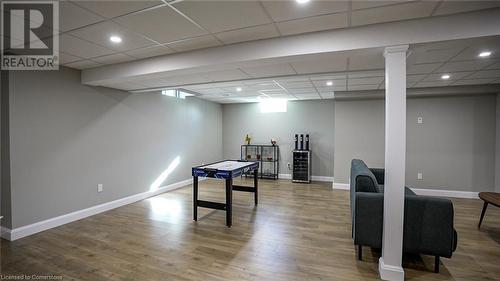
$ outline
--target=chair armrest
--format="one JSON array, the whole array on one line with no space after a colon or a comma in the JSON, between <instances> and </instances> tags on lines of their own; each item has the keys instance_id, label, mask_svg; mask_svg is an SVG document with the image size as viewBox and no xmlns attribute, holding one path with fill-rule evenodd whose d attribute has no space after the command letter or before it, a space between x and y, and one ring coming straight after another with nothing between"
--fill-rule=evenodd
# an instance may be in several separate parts
<instances>
[{"instance_id":1,"label":"chair armrest","mask_svg":"<svg viewBox=\"0 0 500 281\"><path fill-rule=\"evenodd\" d=\"M385 169L379 168L369 168L370 170L374 175L379 185L384 185L385 171Z\"/></svg>"},{"instance_id":2,"label":"chair armrest","mask_svg":"<svg viewBox=\"0 0 500 281\"><path fill-rule=\"evenodd\" d=\"M384 195L383 193L363 192L356 192L355 208L353 222L353 236L355 245L361 245L370 246L374 248L381 248L382 244L383 213Z\"/></svg>"},{"instance_id":3,"label":"chair armrest","mask_svg":"<svg viewBox=\"0 0 500 281\"><path fill-rule=\"evenodd\" d=\"M405 197L404 235L404 251L432 255L450 258L456 247L457 242L454 227L454 215L453 204L449 199L426 196L416 196L410 195Z\"/></svg>"}]
</instances>

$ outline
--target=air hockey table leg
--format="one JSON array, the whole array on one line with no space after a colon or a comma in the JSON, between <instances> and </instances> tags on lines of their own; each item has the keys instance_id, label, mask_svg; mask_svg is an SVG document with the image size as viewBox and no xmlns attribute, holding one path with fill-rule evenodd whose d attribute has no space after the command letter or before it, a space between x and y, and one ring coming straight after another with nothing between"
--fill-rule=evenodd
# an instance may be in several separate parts
<instances>
[{"instance_id":1,"label":"air hockey table leg","mask_svg":"<svg viewBox=\"0 0 500 281\"><path fill-rule=\"evenodd\" d=\"M226 225L229 227L233 226L232 225L232 186L233 182L232 178L227 178L226 181L225 186L226 184Z\"/></svg>"},{"instance_id":2,"label":"air hockey table leg","mask_svg":"<svg viewBox=\"0 0 500 281\"><path fill-rule=\"evenodd\" d=\"M193 176L193 220L196 221L197 221L197 212L198 194L198 176Z\"/></svg>"},{"instance_id":3,"label":"air hockey table leg","mask_svg":"<svg viewBox=\"0 0 500 281\"><path fill-rule=\"evenodd\" d=\"M259 204L258 203L258 169L255 169L254 172L254 197L255 205Z\"/></svg>"}]
</instances>

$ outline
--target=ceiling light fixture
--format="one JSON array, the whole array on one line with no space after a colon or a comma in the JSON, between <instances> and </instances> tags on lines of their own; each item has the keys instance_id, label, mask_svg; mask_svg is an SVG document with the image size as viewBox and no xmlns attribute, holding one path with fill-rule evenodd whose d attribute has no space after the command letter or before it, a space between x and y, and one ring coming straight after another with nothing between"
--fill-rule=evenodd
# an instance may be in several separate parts
<instances>
[{"instance_id":1,"label":"ceiling light fixture","mask_svg":"<svg viewBox=\"0 0 500 281\"><path fill-rule=\"evenodd\" d=\"M236 90L237 92L241 92L242 90L242 88L241 87L237 87Z\"/></svg>"},{"instance_id":2,"label":"ceiling light fixture","mask_svg":"<svg viewBox=\"0 0 500 281\"><path fill-rule=\"evenodd\" d=\"M114 43L120 43L122 42L122 38L118 36L110 36L109 40Z\"/></svg>"},{"instance_id":3,"label":"ceiling light fixture","mask_svg":"<svg viewBox=\"0 0 500 281\"><path fill-rule=\"evenodd\" d=\"M297 0L295 1L299 4L304 4L310 2L310 0Z\"/></svg>"},{"instance_id":4,"label":"ceiling light fixture","mask_svg":"<svg viewBox=\"0 0 500 281\"><path fill-rule=\"evenodd\" d=\"M448 74L443 74L441 77L441 79L446 80L450 78L450 75Z\"/></svg>"},{"instance_id":5,"label":"ceiling light fixture","mask_svg":"<svg viewBox=\"0 0 500 281\"><path fill-rule=\"evenodd\" d=\"M479 52L479 57L488 57L493 53L490 51L484 51L480 53Z\"/></svg>"},{"instance_id":6,"label":"ceiling light fixture","mask_svg":"<svg viewBox=\"0 0 500 281\"><path fill-rule=\"evenodd\" d=\"M328 86L332 86L333 84L333 82L331 81L327 81L326 84Z\"/></svg>"}]
</instances>

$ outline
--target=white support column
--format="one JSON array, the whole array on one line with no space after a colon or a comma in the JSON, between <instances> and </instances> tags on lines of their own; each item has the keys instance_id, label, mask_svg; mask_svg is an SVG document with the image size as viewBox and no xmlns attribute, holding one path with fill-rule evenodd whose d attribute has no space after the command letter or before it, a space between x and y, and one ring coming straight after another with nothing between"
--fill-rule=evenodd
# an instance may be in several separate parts
<instances>
[{"instance_id":1,"label":"white support column","mask_svg":"<svg viewBox=\"0 0 500 281\"><path fill-rule=\"evenodd\" d=\"M383 227L382 256L379 261L379 270L381 279L395 281L404 280L404 272L402 265L403 225L404 201L405 171L406 137L406 53L409 45L400 45L402 46L387 47L384 52L385 60L385 81L386 85L385 96L385 173Z\"/></svg>"}]
</instances>

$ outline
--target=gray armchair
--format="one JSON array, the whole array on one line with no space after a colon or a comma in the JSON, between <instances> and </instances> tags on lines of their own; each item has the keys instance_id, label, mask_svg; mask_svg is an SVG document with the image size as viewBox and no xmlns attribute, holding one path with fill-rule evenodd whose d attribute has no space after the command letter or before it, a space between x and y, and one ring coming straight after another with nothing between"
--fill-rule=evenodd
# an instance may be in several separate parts
<instances>
[{"instance_id":1,"label":"gray armchair","mask_svg":"<svg viewBox=\"0 0 500 281\"><path fill-rule=\"evenodd\" d=\"M404 231L403 236L403 252L410 253L431 255L435 256L435 272L439 272L439 261L440 257L450 258L457 247L457 233L454 229L453 224L454 211L452 202L448 199L417 195L410 189L405 187ZM358 246L358 258L362 260L362 246L367 246L378 249L382 248L382 243L384 184L384 169L369 169L362 160L353 159L351 163L350 200L352 219L352 232L354 244Z\"/></svg>"}]
</instances>

